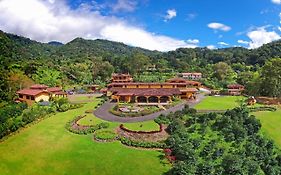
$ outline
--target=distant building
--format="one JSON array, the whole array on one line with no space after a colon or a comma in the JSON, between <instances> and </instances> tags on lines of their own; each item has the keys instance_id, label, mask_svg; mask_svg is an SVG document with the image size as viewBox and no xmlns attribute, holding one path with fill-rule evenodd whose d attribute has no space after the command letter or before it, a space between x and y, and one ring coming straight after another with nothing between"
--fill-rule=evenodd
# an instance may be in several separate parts
<instances>
[{"instance_id":1,"label":"distant building","mask_svg":"<svg viewBox=\"0 0 281 175\"><path fill-rule=\"evenodd\" d=\"M242 85L238 84L231 84L227 86L228 90L228 94L231 95L241 95L242 93L245 89L246 88Z\"/></svg>"},{"instance_id":2,"label":"distant building","mask_svg":"<svg viewBox=\"0 0 281 175\"><path fill-rule=\"evenodd\" d=\"M131 75L129 74L118 74L114 73L116 74L112 74L112 77L111 82L114 83L122 83L133 82L133 79Z\"/></svg>"},{"instance_id":3,"label":"distant building","mask_svg":"<svg viewBox=\"0 0 281 175\"><path fill-rule=\"evenodd\" d=\"M39 84L34 84L36 85L32 85L29 89L24 89L17 91L17 93L19 97L17 100L21 102L26 102L29 106L36 102L45 101L50 101L48 100L52 97L66 97L67 95L65 92L64 93L60 87L51 87L49 88L48 86Z\"/></svg>"},{"instance_id":4,"label":"distant building","mask_svg":"<svg viewBox=\"0 0 281 175\"><path fill-rule=\"evenodd\" d=\"M190 72L186 73L179 73L178 76L184 78L185 79L194 80L198 80L202 79L202 73L193 73Z\"/></svg>"},{"instance_id":5,"label":"distant building","mask_svg":"<svg viewBox=\"0 0 281 175\"><path fill-rule=\"evenodd\" d=\"M84 87L89 91L87 92L93 93L97 91L99 87L99 85L85 85Z\"/></svg>"}]
</instances>

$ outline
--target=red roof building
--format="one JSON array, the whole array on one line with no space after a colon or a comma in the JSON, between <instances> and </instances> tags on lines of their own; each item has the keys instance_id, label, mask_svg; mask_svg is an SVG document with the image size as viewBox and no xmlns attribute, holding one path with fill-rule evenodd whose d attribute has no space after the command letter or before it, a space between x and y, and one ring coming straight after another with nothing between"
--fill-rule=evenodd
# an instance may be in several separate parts
<instances>
[{"instance_id":1,"label":"red roof building","mask_svg":"<svg viewBox=\"0 0 281 175\"><path fill-rule=\"evenodd\" d=\"M19 95L18 101L25 102L29 105L31 105L35 102L44 101L49 101L50 97L65 97L68 95L59 87L51 87L49 88L48 86L39 84L34 84L36 85L32 85L29 89L24 89L17 91L18 97Z\"/></svg>"}]
</instances>

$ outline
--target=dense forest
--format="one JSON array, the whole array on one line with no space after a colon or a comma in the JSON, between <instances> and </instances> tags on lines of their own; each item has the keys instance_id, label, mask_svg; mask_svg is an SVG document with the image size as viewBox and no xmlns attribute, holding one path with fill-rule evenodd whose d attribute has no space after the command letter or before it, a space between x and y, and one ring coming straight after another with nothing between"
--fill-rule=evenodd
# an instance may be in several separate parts
<instances>
[{"instance_id":1,"label":"dense forest","mask_svg":"<svg viewBox=\"0 0 281 175\"><path fill-rule=\"evenodd\" d=\"M215 113L201 114L196 113L196 110L187 107L181 111L165 116L161 116L156 120L160 123L170 124L167 129L171 136L165 141L170 149L166 151L176 161L173 167L168 174L179 175L197 174L200 175L227 175L249 174L247 175L265 174L272 175L281 173L281 156L279 148L276 147L272 141L268 139L260 133L261 123L252 115L250 115L249 110L243 106L230 110L222 114Z\"/></svg>"},{"instance_id":2,"label":"dense forest","mask_svg":"<svg viewBox=\"0 0 281 175\"><path fill-rule=\"evenodd\" d=\"M178 72L202 72L204 77L202 81L204 85L211 88L218 89L222 89L231 83L239 83L246 86L247 93L251 95L281 96L281 84L280 71L281 63L280 59L281 55L281 41L272 42L257 49L250 50L245 48L238 47L212 50L205 48L180 48L174 51L166 52L151 51L140 48L128 46L122 43L103 40L86 40L81 38L77 38L70 42L64 45L57 42L41 43L22 37L0 31L0 62L1 60L0 91L1 101L8 101L14 99L16 90L29 86L34 83L42 83L52 86L59 85L65 87L69 85L99 84L103 86L109 79L113 72L131 73L137 81L164 81L163 77L168 78L173 76Z\"/></svg>"}]
</instances>

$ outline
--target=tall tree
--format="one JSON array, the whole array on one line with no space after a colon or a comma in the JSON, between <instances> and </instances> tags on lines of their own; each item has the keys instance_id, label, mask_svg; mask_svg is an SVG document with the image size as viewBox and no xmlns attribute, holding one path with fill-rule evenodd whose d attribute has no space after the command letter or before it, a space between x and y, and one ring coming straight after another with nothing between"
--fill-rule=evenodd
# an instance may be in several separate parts
<instances>
[{"instance_id":1,"label":"tall tree","mask_svg":"<svg viewBox=\"0 0 281 175\"><path fill-rule=\"evenodd\" d=\"M231 67L227 63L223 62L219 62L214 65L214 72L213 76L219 80L220 81L225 81L229 82L233 81L234 77L235 79L236 74Z\"/></svg>"},{"instance_id":2,"label":"tall tree","mask_svg":"<svg viewBox=\"0 0 281 175\"><path fill-rule=\"evenodd\" d=\"M33 74L32 78L34 79L36 83L44 84L50 86L56 86L61 85L61 72L57 71L57 70L45 67L39 67L36 72L36 74Z\"/></svg>"},{"instance_id":3,"label":"tall tree","mask_svg":"<svg viewBox=\"0 0 281 175\"><path fill-rule=\"evenodd\" d=\"M274 97L281 97L281 58L273 58L273 59L266 61L265 65L262 68L261 75L261 79L262 83L261 90L262 95L264 95Z\"/></svg>"}]
</instances>

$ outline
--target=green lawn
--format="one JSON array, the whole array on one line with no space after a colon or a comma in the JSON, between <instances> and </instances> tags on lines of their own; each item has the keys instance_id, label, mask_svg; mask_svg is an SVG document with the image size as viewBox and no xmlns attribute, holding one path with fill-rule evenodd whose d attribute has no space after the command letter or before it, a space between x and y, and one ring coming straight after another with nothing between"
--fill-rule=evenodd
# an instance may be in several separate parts
<instances>
[{"instance_id":1,"label":"green lawn","mask_svg":"<svg viewBox=\"0 0 281 175\"><path fill-rule=\"evenodd\" d=\"M92 114L87 114L86 117L83 118L78 121L78 124L85 125L94 125L104 122L104 121L96 117ZM113 125L116 123L111 123L109 124Z\"/></svg>"},{"instance_id":2,"label":"green lawn","mask_svg":"<svg viewBox=\"0 0 281 175\"><path fill-rule=\"evenodd\" d=\"M281 108L278 108L278 110L274 112L265 111L259 112L254 112L253 115L254 115L261 121L262 125L262 131L272 139L274 140L276 144L278 144L281 148Z\"/></svg>"},{"instance_id":3,"label":"green lawn","mask_svg":"<svg viewBox=\"0 0 281 175\"><path fill-rule=\"evenodd\" d=\"M244 100L245 100L245 97L237 96L208 96L200 103L195 106L195 109L200 110L224 110L231 109L235 107L239 106L239 101Z\"/></svg>"},{"instance_id":4,"label":"green lawn","mask_svg":"<svg viewBox=\"0 0 281 175\"><path fill-rule=\"evenodd\" d=\"M71 95L73 96L69 97L69 100L72 102L87 101L94 101L95 98L90 96L91 97L87 96L81 96Z\"/></svg>"},{"instance_id":5,"label":"green lawn","mask_svg":"<svg viewBox=\"0 0 281 175\"><path fill-rule=\"evenodd\" d=\"M171 167L163 162L158 158L163 153L153 150L145 150L125 147L118 141L111 143L97 143L92 140L92 134L86 135L78 135L71 133L64 128L65 124L76 116L83 114L87 110L93 108L96 102L92 102L87 104L82 108L60 113L44 120L37 124L25 129L18 134L9 138L0 144L0 175L13 175L17 174L30 175L36 174L44 175L48 174L79 175L95 174L102 175L122 175L126 174L143 175L158 175L167 171ZM113 128L119 125L118 123L111 123L109 127ZM99 119L94 119L94 121L99 121Z\"/></svg>"},{"instance_id":6,"label":"green lawn","mask_svg":"<svg viewBox=\"0 0 281 175\"><path fill-rule=\"evenodd\" d=\"M131 130L138 131L152 131L159 130L159 125L153 121L145 121L147 122L133 123L128 123L124 124L125 127Z\"/></svg>"}]
</instances>

